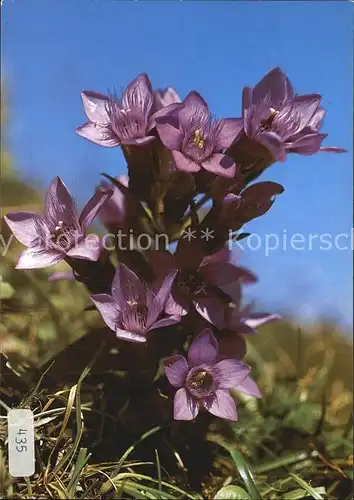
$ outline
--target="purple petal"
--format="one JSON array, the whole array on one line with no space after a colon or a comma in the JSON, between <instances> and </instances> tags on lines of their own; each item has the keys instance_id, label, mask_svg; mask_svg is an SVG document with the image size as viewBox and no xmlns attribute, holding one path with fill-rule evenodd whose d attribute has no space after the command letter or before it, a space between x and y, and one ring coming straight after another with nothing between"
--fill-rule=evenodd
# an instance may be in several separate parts
<instances>
[{"instance_id":1,"label":"purple petal","mask_svg":"<svg viewBox=\"0 0 354 500\"><path fill-rule=\"evenodd\" d=\"M183 101L184 107L180 112L180 116L182 113L182 118L188 118L193 115L197 112L203 111L207 114L209 114L209 110L208 105L199 93L195 91L191 91Z\"/></svg>"},{"instance_id":2,"label":"purple petal","mask_svg":"<svg viewBox=\"0 0 354 500\"><path fill-rule=\"evenodd\" d=\"M173 294L171 294L166 303L165 308L166 313L172 316L185 316L188 312L190 308L190 302L186 296L180 293L176 290Z\"/></svg>"},{"instance_id":3,"label":"purple petal","mask_svg":"<svg viewBox=\"0 0 354 500\"><path fill-rule=\"evenodd\" d=\"M331 146L332 147L320 147L319 151L322 152L343 153L347 153L348 151L348 150L343 148Z\"/></svg>"},{"instance_id":4,"label":"purple petal","mask_svg":"<svg viewBox=\"0 0 354 500\"><path fill-rule=\"evenodd\" d=\"M79 222L84 232L85 232L105 202L110 199L113 194L113 189L111 190L100 190L95 193L87 203L84 208L79 218Z\"/></svg>"},{"instance_id":5,"label":"purple petal","mask_svg":"<svg viewBox=\"0 0 354 500\"><path fill-rule=\"evenodd\" d=\"M252 102L255 104L259 103L267 97L269 100L269 105L278 110L282 105L285 102L293 97L293 89L291 84L285 74L281 71L279 67L276 67L267 74L253 89Z\"/></svg>"},{"instance_id":6,"label":"purple petal","mask_svg":"<svg viewBox=\"0 0 354 500\"><path fill-rule=\"evenodd\" d=\"M240 118L227 118L222 120L218 120L215 124L219 131L217 141L216 149L222 149L230 147L242 129L243 125L243 120Z\"/></svg>"},{"instance_id":7,"label":"purple petal","mask_svg":"<svg viewBox=\"0 0 354 500\"><path fill-rule=\"evenodd\" d=\"M210 158L202 162L202 167L206 170L215 174L221 175L225 177L232 178L235 174L236 169L236 165L233 160L229 157L223 154L217 153L213 153Z\"/></svg>"},{"instance_id":8,"label":"purple petal","mask_svg":"<svg viewBox=\"0 0 354 500\"><path fill-rule=\"evenodd\" d=\"M81 94L84 110L88 119L92 122L99 124L109 124L109 119L107 111L107 103L110 99L105 95L97 92L91 91L82 91Z\"/></svg>"},{"instance_id":9,"label":"purple petal","mask_svg":"<svg viewBox=\"0 0 354 500\"><path fill-rule=\"evenodd\" d=\"M236 405L233 399L228 390L219 389L215 392L213 396L207 399L203 400L203 404L206 409L212 414L218 417L234 421L238 420Z\"/></svg>"},{"instance_id":10,"label":"purple petal","mask_svg":"<svg viewBox=\"0 0 354 500\"><path fill-rule=\"evenodd\" d=\"M242 200L249 202L256 202L258 201L263 203L266 200L280 194L284 192L284 187L278 183L270 181L262 181L256 183L249 186L243 191L242 196Z\"/></svg>"},{"instance_id":11,"label":"purple petal","mask_svg":"<svg viewBox=\"0 0 354 500\"><path fill-rule=\"evenodd\" d=\"M257 384L249 377L248 377L234 389L238 392L241 392L246 394L252 396L259 398L262 398L262 395L259 389Z\"/></svg>"},{"instance_id":12,"label":"purple petal","mask_svg":"<svg viewBox=\"0 0 354 500\"><path fill-rule=\"evenodd\" d=\"M199 165L192 160L183 155L181 152L175 150L171 152L177 169L189 172L196 172L200 170L201 169L200 165Z\"/></svg>"},{"instance_id":13,"label":"purple petal","mask_svg":"<svg viewBox=\"0 0 354 500\"><path fill-rule=\"evenodd\" d=\"M151 329L156 329L169 326L173 324L179 323L182 320L181 315L174 315L158 320L156 323L152 324Z\"/></svg>"},{"instance_id":14,"label":"purple petal","mask_svg":"<svg viewBox=\"0 0 354 500\"><path fill-rule=\"evenodd\" d=\"M108 294L97 294L90 297L90 298L100 313L103 319L107 325L111 330L116 331L117 315L117 308L114 300L112 296Z\"/></svg>"},{"instance_id":15,"label":"purple petal","mask_svg":"<svg viewBox=\"0 0 354 500\"><path fill-rule=\"evenodd\" d=\"M245 117L245 110L249 108L252 104L252 100L253 90L251 87L244 87L242 93L242 115L244 119Z\"/></svg>"},{"instance_id":16,"label":"purple petal","mask_svg":"<svg viewBox=\"0 0 354 500\"><path fill-rule=\"evenodd\" d=\"M158 120L156 123L156 127L161 140L166 147L170 150L178 150L180 149L183 137L182 133L178 127L178 122L174 123L173 117L168 116Z\"/></svg>"},{"instance_id":17,"label":"purple petal","mask_svg":"<svg viewBox=\"0 0 354 500\"><path fill-rule=\"evenodd\" d=\"M61 280L75 280L75 277L73 271L69 271L67 272L58 272L54 273L48 277L48 281L51 282L53 282Z\"/></svg>"},{"instance_id":18,"label":"purple petal","mask_svg":"<svg viewBox=\"0 0 354 500\"><path fill-rule=\"evenodd\" d=\"M156 109L165 108L163 107L169 106L169 105L174 103L181 102L181 98L180 97L177 93L172 87L169 87L165 89L157 89L154 91L155 103Z\"/></svg>"},{"instance_id":19,"label":"purple petal","mask_svg":"<svg viewBox=\"0 0 354 500\"><path fill-rule=\"evenodd\" d=\"M296 153L304 155L311 155L317 153L320 149L321 144L323 140L327 137L327 134L319 134L315 133L313 134L308 134L299 139L293 143L286 144L286 148L288 152Z\"/></svg>"},{"instance_id":20,"label":"purple petal","mask_svg":"<svg viewBox=\"0 0 354 500\"><path fill-rule=\"evenodd\" d=\"M246 283L253 283L258 281L255 275L249 271L241 267L237 267L230 263L221 263L219 264L210 264L203 266L201 270L206 283L214 284L218 286L221 286L229 284L240 279Z\"/></svg>"},{"instance_id":21,"label":"purple petal","mask_svg":"<svg viewBox=\"0 0 354 500\"><path fill-rule=\"evenodd\" d=\"M281 319L281 315L276 314L252 313L254 314L249 314L245 320L244 319L244 323L252 329L255 329L271 321L273 321Z\"/></svg>"},{"instance_id":22,"label":"purple petal","mask_svg":"<svg viewBox=\"0 0 354 500\"><path fill-rule=\"evenodd\" d=\"M307 126L317 132L322 128L324 122L324 118L326 114L326 111L322 108L318 108L316 112L315 112L313 116L308 123Z\"/></svg>"},{"instance_id":23,"label":"purple petal","mask_svg":"<svg viewBox=\"0 0 354 500\"><path fill-rule=\"evenodd\" d=\"M211 330L207 328L200 332L190 346L188 352L188 362L190 367L199 365L204 364L213 364L218 356L218 343Z\"/></svg>"},{"instance_id":24,"label":"purple petal","mask_svg":"<svg viewBox=\"0 0 354 500\"><path fill-rule=\"evenodd\" d=\"M115 147L120 145L120 142L118 138L109 127L103 127L97 124L91 122L87 122L81 126L76 129L76 133L80 136L98 145L106 147Z\"/></svg>"},{"instance_id":25,"label":"purple petal","mask_svg":"<svg viewBox=\"0 0 354 500\"><path fill-rule=\"evenodd\" d=\"M161 309L162 310L166 303L171 293L171 289L177 273L179 271L175 270L171 270L162 283L158 290L156 291L155 298Z\"/></svg>"},{"instance_id":26,"label":"purple petal","mask_svg":"<svg viewBox=\"0 0 354 500\"><path fill-rule=\"evenodd\" d=\"M117 338L127 341L137 343L143 343L147 341L146 337L140 334L133 332L126 331L119 328L115 328L117 329L115 330Z\"/></svg>"},{"instance_id":27,"label":"purple petal","mask_svg":"<svg viewBox=\"0 0 354 500\"><path fill-rule=\"evenodd\" d=\"M57 223L61 217L68 221L73 222L74 225L78 225L76 205L67 187L59 177L55 177L51 183L46 195L45 202L45 216L49 218L52 222Z\"/></svg>"},{"instance_id":28,"label":"purple petal","mask_svg":"<svg viewBox=\"0 0 354 500\"><path fill-rule=\"evenodd\" d=\"M317 94L313 94L309 95L300 95L296 96L292 102L292 110L296 115L299 119L298 130L301 130L310 123L313 118L318 110L320 105L321 99L321 95Z\"/></svg>"},{"instance_id":29,"label":"purple petal","mask_svg":"<svg viewBox=\"0 0 354 500\"><path fill-rule=\"evenodd\" d=\"M39 214L31 212L23 211L17 212L11 212L4 216L4 219L7 224L18 241L24 245L28 246L35 242L36 238L38 237L37 228L37 224L42 220Z\"/></svg>"},{"instance_id":30,"label":"purple petal","mask_svg":"<svg viewBox=\"0 0 354 500\"><path fill-rule=\"evenodd\" d=\"M228 262L231 256L231 251L225 246L220 250L210 255L204 257L203 262L203 264L214 264Z\"/></svg>"},{"instance_id":31,"label":"purple petal","mask_svg":"<svg viewBox=\"0 0 354 500\"><path fill-rule=\"evenodd\" d=\"M135 218L136 206L136 201L130 193L124 191L124 187L128 187L129 177L124 175L116 178L116 179L123 187L123 189L105 181L102 181L97 189L104 192L111 192L113 189L113 194L105 203L101 208L99 214L100 219L107 227L113 226L113 230L124 229L128 214L135 214L131 216Z\"/></svg>"},{"instance_id":32,"label":"purple petal","mask_svg":"<svg viewBox=\"0 0 354 500\"><path fill-rule=\"evenodd\" d=\"M183 103L174 103L160 109L153 114L149 119L148 126L148 130L150 130L154 127L155 127L157 123L160 119L168 116L169 118L173 117L173 119L177 122L175 123L179 123L178 112L184 107ZM176 129L180 127L176 125Z\"/></svg>"},{"instance_id":33,"label":"purple petal","mask_svg":"<svg viewBox=\"0 0 354 500\"><path fill-rule=\"evenodd\" d=\"M158 289L154 283L151 288L147 292L147 300L148 312L146 324L148 329L153 328L158 328L156 325L156 321L159 316L163 310L168 299L169 299L173 282L177 273L177 269L168 274L161 284ZM150 290L155 288L155 294ZM157 282L161 282L161 278L158 278ZM166 325L160 325L163 326L167 326L167 322Z\"/></svg>"},{"instance_id":34,"label":"purple petal","mask_svg":"<svg viewBox=\"0 0 354 500\"><path fill-rule=\"evenodd\" d=\"M99 258L101 250L101 243L99 238L97 235L91 235L85 238L80 242L70 249L66 254L69 257L86 260L93 261L97 261ZM90 237L95 236L94 240Z\"/></svg>"},{"instance_id":35,"label":"purple petal","mask_svg":"<svg viewBox=\"0 0 354 500\"><path fill-rule=\"evenodd\" d=\"M199 407L197 402L187 393L186 389L182 388L176 392L174 399L174 419L177 420L189 420L187 421L194 419L198 415L199 411Z\"/></svg>"},{"instance_id":36,"label":"purple petal","mask_svg":"<svg viewBox=\"0 0 354 500\"><path fill-rule=\"evenodd\" d=\"M124 92L122 98L122 104L123 108L127 109L131 109L135 111L140 111L143 116L147 118L152 108L154 97L152 88L151 83L147 74L143 73L130 83Z\"/></svg>"},{"instance_id":37,"label":"purple petal","mask_svg":"<svg viewBox=\"0 0 354 500\"><path fill-rule=\"evenodd\" d=\"M197 311L205 320L219 328L222 328L224 324L225 309L224 306L220 300L214 297L207 297L203 298L198 296L193 299L193 301L195 308Z\"/></svg>"},{"instance_id":38,"label":"purple petal","mask_svg":"<svg viewBox=\"0 0 354 500\"><path fill-rule=\"evenodd\" d=\"M65 256L64 253L54 251L45 249L33 248L30 247L25 249L20 256L17 264L15 269L37 269L42 268L49 267L63 260Z\"/></svg>"},{"instance_id":39,"label":"purple petal","mask_svg":"<svg viewBox=\"0 0 354 500\"><path fill-rule=\"evenodd\" d=\"M186 360L183 356L179 355L175 355L168 358L164 361L164 367L165 373L168 379L170 384L174 387L179 388L183 386L185 382L189 369L188 364Z\"/></svg>"},{"instance_id":40,"label":"purple petal","mask_svg":"<svg viewBox=\"0 0 354 500\"><path fill-rule=\"evenodd\" d=\"M147 144L151 142L157 138L154 136L144 136L146 137L136 138L124 139L123 143L126 145L140 145Z\"/></svg>"},{"instance_id":41,"label":"purple petal","mask_svg":"<svg viewBox=\"0 0 354 500\"><path fill-rule=\"evenodd\" d=\"M216 364L215 367L219 372L220 376L220 388L224 389L235 388L239 384L245 380L248 376L250 372L250 367L234 359L224 359Z\"/></svg>"},{"instance_id":42,"label":"purple petal","mask_svg":"<svg viewBox=\"0 0 354 500\"><path fill-rule=\"evenodd\" d=\"M274 132L262 132L258 137L258 141L269 151L274 159L278 161L282 162L286 160L286 153L282 142L280 137Z\"/></svg>"},{"instance_id":43,"label":"purple petal","mask_svg":"<svg viewBox=\"0 0 354 500\"><path fill-rule=\"evenodd\" d=\"M124 264L120 263L117 268L113 281L112 286L112 296L114 296L118 303L121 307L125 307L126 302L134 300L145 303L146 292L146 288L145 283L142 282L137 275Z\"/></svg>"}]
</instances>

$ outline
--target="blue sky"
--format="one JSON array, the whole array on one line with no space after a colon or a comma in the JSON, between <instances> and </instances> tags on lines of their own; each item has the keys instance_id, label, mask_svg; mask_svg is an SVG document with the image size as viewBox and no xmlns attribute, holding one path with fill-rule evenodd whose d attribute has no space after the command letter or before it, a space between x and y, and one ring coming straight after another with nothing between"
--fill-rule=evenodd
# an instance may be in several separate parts
<instances>
[{"instance_id":1,"label":"blue sky","mask_svg":"<svg viewBox=\"0 0 354 500\"><path fill-rule=\"evenodd\" d=\"M101 91L124 88L139 72L147 72L155 87L174 86L183 97L193 88L201 93L217 116L240 116L242 86L254 86L272 67L279 66L288 75L298 93L320 93L327 112L324 129L329 135L325 144L346 147L349 152L344 155L321 153L310 157L290 156L286 163L273 166L263 178L283 183L285 192L266 216L252 222L247 228L260 234L273 233L279 235L328 233L333 237L341 233L349 234L352 223L352 75L353 71L352 28L352 6L350 2L203 2L84 0L5 0L2 10L2 74L10 91L11 107L11 126L7 139L18 169L29 179L37 179L44 186L56 175L60 175L81 202L91 193L102 171L115 175L124 172L125 166L119 149L100 148L77 136L73 130L85 121L79 91L86 89ZM348 325L352 320L352 259L350 250L322 250L314 242L312 250L276 250L266 256L263 251L244 250L240 258L259 275L260 283L249 289L249 294L267 307L291 309L301 317L310 319L320 314L337 315Z\"/></svg>"}]
</instances>

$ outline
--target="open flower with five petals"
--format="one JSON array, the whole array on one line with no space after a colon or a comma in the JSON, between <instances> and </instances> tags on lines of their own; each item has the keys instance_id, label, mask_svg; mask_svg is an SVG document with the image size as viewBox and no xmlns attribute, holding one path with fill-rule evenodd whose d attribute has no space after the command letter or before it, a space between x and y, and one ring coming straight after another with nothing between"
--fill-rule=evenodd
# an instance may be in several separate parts
<instances>
[{"instance_id":1,"label":"open flower with five petals","mask_svg":"<svg viewBox=\"0 0 354 500\"><path fill-rule=\"evenodd\" d=\"M168 252L157 251L150 254L150 262L155 273L159 279L168 273L177 272L176 279L170 296L165 307L166 312L173 315L177 314L186 315L194 305L197 312L208 322L215 324L223 321L225 308L225 304L232 300L221 290L223 286L240 281L244 283L253 283L258 279L248 270L233 264L229 261L231 252L226 247L209 256L204 256L202 248L195 242L191 242L181 239L174 255Z\"/></svg>"},{"instance_id":2,"label":"open flower with five petals","mask_svg":"<svg viewBox=\"0 0 354 500\"><path fill-rule=\"evenodd\" d=\"M175 355L164 360L164 367L166 375L171 385L177 389L174 399L174 420L193 420L198 414L201 408L218 417L234 421L238 419L236 404L230 393L230 389L261 397L257 386L249 377L250 367L234 359L227 359L219 360L218 343L210 329L204 329L195 339L189 348L187 359L180 355Z\"/></svg>"},{"instance_id":3,"label":"open flower with five petals","mask_svg":"<svg viewBox=\"0 0 354 500\"><path fill-rule=\"evenodd\" d=\"M85 236L85 232L103 205L112 196L112 191L98 192L89 200L78 218L76 205L66 186L59 177L55 177L51 183L45 199L45 208L43 214L21 211L8 213L4 218L16 238L27 247L20 256L16 268L28 269L49 267L68 257L88 260L97 261L100 255L101 245L98 237L89 241Z\"/></svg>"},{"instance_id":4,"label":"open flower with five petals","mask_svg":"<svg viewBox=\"0 0 354 500\"><path fill-rule=\"evenodd\" d=\"M109 96L93 91L83 91L81 95L85 112L89 121L76 130L77 134L99 145L109 147L124 145L128 145L145 144L153 140L154 136L151 132L155 124L153 118L153 113L154 93L149 79L147 75L143 73L130 83L124 92L121 99L113 95Z\"/></svg>"},{"instance_id":5,"label":"open flower with five petals","mask_svg":"<svg viewBox=\"0 0 354 500\"><path fill-rule=\"evenodd\" d=\"M242 120L231 118L214 121L212 117L207 104L198 92L191 91L181 105L172 105L170 113L156 118L156 127L160 138L163 143L171 152L177 169L189 172L197 172L203 169L213 173L227 177L234 177L236 166L232 159L223 154L223 150L229 147L238 134L242 126Z\"/></svg>"},{"instance_id":6,"label":"open flower with five petals","mask_svg":"<svg viewBox=\"0 0 354 500\"><path fill-rule=\"evenodd\" d=\"M153 284L150 286L145 282L139 279L137 275L124 264L120 263L117 268L115 276L112 283L111 294L96 294L90 297L101 314L103 319L109 328L116 333L117 338L132 342L146 342L148 332L155 329L171 325L180 321L180 315L175 315L167 316L164 312L164 308L171 291L172 284L175 277L175 272L169 273L158 287Z\"/></svg>"},{"instance_id":7,"label":"open flower with five petals","mask_svg":"<svg viewBox=\"0 0 354 500\"><path fill-rule=\"evenodd\" d=\"M290 81L278 67L270 71L254 88L248 87L243 88L243 99L242 106L243 110L244 132L247 136L263 145L271 154L275 161L285 161L287 153L296 153L306 155L310 155L319 151L342 152L347 150L334 147L321 147L322 142L328 135L320 132L325 114L325 110L320 107L321 94L296 95Z\"/></svg>"}]
</instances>

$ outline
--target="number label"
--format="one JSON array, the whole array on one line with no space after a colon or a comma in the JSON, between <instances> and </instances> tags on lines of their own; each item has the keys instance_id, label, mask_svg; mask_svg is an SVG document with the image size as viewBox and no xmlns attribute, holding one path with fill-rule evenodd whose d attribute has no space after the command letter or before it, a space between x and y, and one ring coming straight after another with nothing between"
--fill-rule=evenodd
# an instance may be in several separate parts
<instances>
[{"instance_id":1,"label":"number label","mask_svg":"<svg viewBox=\"0 0 354 500\"><path fill-rule=\"evenodd\" d=\"M9 411L8 416L8 438L9 460L9 471L11 476L16 477L28 477L34 474L35 469L34 446L34 427L33 414L31 410L25 410L19 409Z\"/></svg>"}]
</instances>

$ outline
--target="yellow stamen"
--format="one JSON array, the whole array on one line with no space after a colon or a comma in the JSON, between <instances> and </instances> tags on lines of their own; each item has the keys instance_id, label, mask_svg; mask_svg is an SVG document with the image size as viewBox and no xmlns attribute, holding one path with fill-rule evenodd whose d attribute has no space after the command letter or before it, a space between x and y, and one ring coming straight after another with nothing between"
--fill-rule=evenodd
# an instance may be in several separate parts
<instances>
[{"instance_id":1,"label":"yellow stamen","mask_svg":"<svg viewBox=\"0 0 354 500\"><path fill-rule=\"evenodd\" d=\"M61 230L62 230L64 222L60 220L55 228L56 233L57 232Z\"/></svg>"},{"instance_id":2,"label":"yellow stamen","mask_svg":"<svg viewBox=\"0 0 354 500\"><path fill-rule=\"evenodd\" d=\"M270 116L273 117L277 116L279 113L279 111L273 108L270 108Z\"/></svg>"},{"instance_id":3,"label":"yellow stamen","mask_svg":"<svg viewBox=\"0 0 354 500\"><path fill-rule=\"evenodd\" d=\"M200 132L201 131L197 129L194 133L194 139L193 141L197 148L202 149L204 146L204 141L201 137Z\"/></svg>"}]
</instances>

